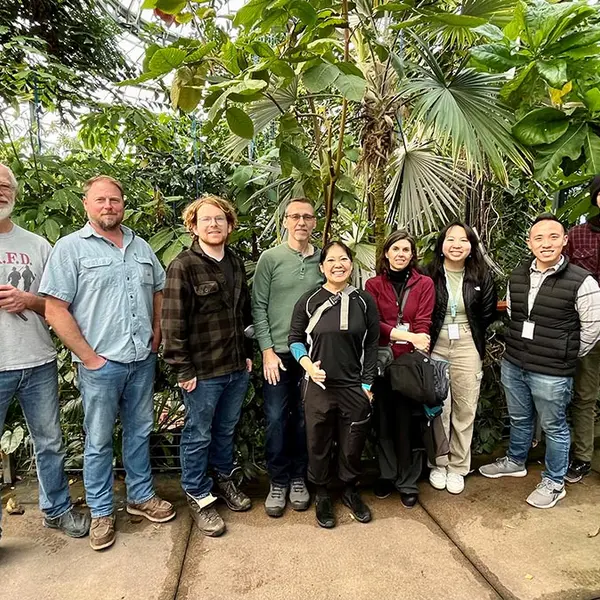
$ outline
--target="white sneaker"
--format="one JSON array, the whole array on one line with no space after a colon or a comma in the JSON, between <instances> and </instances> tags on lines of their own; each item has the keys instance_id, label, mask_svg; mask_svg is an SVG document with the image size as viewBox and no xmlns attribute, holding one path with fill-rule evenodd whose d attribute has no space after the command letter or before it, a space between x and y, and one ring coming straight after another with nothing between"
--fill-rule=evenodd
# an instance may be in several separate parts
<instances>
[{"instance_id":1,"label":"white sneaker","mask_svg":"<svg viewBox=\"0 0 600 600\"><path fill-rule=\"evenodd\" d=\"M447 472L446 467L433 467L430 472L429 479L430 484L436 489L441 490L445 490L447 483Z\"/></svg>"},{"instance_id":2,"label":"white sneaker","mask_svg":"<svg viewBox=\"0 0 600 600\"><path fill-rule=\"evenodd\" d=\"M447 491L453 494L460 494L464 489L464 476L452 472L448 472L447 475L446 487Z\"/></svg>"}]
</instances>

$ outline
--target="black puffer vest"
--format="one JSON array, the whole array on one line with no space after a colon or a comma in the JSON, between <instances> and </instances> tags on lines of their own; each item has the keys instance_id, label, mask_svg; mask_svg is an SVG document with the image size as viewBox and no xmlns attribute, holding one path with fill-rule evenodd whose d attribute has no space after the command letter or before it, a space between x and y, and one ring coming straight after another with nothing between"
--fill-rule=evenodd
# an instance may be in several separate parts
<instances>
[{"instance_id":1,"label":"black puffer vest","mask_svg":"<svg viewBox=\"0 0 600 600\"><path fill-rule=\"evenodd\" d=\"M535 323L533 340L522 338L523 322L527 320L527 302L530 286L530 259L513 271L510 281L511 316L506 336L506 359L517 366L536 373L555 376L574 376L580 341L580 322L576 307L576 299L579 288L589 274L586 270L571 264L566 257L563 263L556 272L547 277L540 288L528 318Z\"/></svg>"}]
</instances>

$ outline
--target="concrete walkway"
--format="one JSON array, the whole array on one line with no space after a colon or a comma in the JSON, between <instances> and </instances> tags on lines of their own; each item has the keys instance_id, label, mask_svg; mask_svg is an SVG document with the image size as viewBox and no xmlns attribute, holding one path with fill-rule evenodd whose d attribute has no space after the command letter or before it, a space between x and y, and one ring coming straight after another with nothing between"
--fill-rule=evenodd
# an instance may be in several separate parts
<instances>
[{"instance_id":1,"label":"concrete walkway","mask_svg":"<svg viewBox=\"0 0 600 600\"><path fill-rule=\"evenodd\" d=\"M127 515L123 509L123 484L116 484L118 503L118 540L111 550L93 553L86 539L74 540L42 527L34 483L21 484L14 490L5 490L4 501L14 494L27 510L23 516L4 515L4 536L0 542L0 597L4 600L264 600L403 599L418 600L455 599L586 600L600 597L600 535L592 536L600 530L600 476L595 473L569 489L567 496L555 509L544 511L529 507L524 500L539 480L540 466L533 466L527 478L490 481L477 475L469 476L464 494L455 497L422 483L421 505L411 510L404 509L395 495L380 501L366 491L365 496L375 517L367 526L354 521L345 507L338 503L338 526L329 532L315 525L313 508L305 513L287 512L280 520L266 517L259 497L250 513L235 514L220 506L229 530L221 539L208 539L196 532L176 479L157 478L159 493L176 504L180 513L174 522L158 526ZM72 497L82 496L81 483L72 485Z\"/></svg>"}]
</instances>

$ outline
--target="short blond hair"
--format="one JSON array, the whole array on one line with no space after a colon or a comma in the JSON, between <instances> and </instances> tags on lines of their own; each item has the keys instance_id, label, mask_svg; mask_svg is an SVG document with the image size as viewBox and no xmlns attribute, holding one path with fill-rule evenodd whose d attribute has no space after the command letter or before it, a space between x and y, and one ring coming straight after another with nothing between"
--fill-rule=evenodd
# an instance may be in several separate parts
<instances>
[{"instance_id":1,"label":"short blond hair","mask_svg":"<svg viewBox=\"0 0 600 600\"><path fill-rule=\"evenodd\" d=\"M238 222L236 212L233 206L229 201L214 195L206 195L190 203L183 211L183 221L185 226L191 234L195 237L193 228L197 226L197 212L204 204L209 204L222 210L226 216L228 224L235 230Z\"/></svg>"},{"instance_id":2,"label":"short blond hair","mask_svg":"<svg viewBox=\"0 0 600 600\"><path fill-rule=\"evenodd\" d=\"M100 174L89 179L85 182L83 188L84 196L86 196L93 184L99 181L107 181L115 185L120 191L122 198L124 194L122 183L110 176L102 174Z\"/></svg>"}]
</instances>

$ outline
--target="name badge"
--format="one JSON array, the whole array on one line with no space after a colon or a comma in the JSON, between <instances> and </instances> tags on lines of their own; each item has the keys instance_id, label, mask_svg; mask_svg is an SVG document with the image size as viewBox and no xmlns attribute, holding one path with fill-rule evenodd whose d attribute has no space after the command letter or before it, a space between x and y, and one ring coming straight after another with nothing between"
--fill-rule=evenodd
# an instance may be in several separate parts
<instances>
[{"instance_id":1,"label":"name badge","mask_svg":"<svg viewBox=\"0 0 600 600\"><path fill-rule=\"evenodd\" d=\"M401 323L397 325L397 329L400 331L405 332L409 332L410 330L410 324L406 323Z\"/></svg>"},{"instance_id":2,"label":"name badge","mask_svg":"<svg viewBox=\"0 0 600 600\"><path fill-rule=\"evenodd\" d=\"M450 340L459 340L460 338L459 324L453 323L449 324L448 325L448 335Z\"/></svg>"},{"instance_id":3,"label":"name badge","mask_svg":"<svg viewBox=\"0 0 600 600\"><path fill-rule=\"evenodd\" d=\"M526 339L533 340L534 337L535 323L531 321L528 320L523 322L522 337L522 338Z\"/></svg>"}]
</instances>

